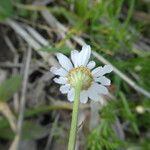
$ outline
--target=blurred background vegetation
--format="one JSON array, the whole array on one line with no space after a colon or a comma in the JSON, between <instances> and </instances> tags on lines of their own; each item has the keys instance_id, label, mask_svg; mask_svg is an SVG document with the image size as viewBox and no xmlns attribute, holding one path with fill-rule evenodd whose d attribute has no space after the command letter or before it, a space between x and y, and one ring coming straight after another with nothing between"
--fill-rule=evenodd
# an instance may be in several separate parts
<instances>
[{"instance_id":1,"label":"blurred background vegetation","mask_svg":"<svg viewBox=\"0 0 150 150\"><path fill-rule=\"evenodd\" d=\"M105 102L102 104L89 102L88 104L81 105L79 119L79 137L77 140L77 150L146 150L150 149L150 92L150 0L0 0L0 98L0 150L18 150L65 150L67 145L68 135L70 127L72 104L68 102L66 96L61 94L58 85L52 82L53 75L49 72L49 68L54 65L58 65L54 53L59 51L67 55L69 55L71 49L80 49L84 42L90 45L94 52L92 57L97 63L97 65L102 65L110 63L117 68L110 76L113 84L108 88L112 96L106 97L99 97Z\"/></svg>"}]
</instances>

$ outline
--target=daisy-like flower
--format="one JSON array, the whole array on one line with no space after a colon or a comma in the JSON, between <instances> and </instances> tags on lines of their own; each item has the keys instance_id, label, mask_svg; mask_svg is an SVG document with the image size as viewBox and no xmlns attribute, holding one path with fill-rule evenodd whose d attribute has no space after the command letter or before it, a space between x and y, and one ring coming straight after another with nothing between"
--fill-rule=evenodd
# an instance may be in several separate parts
<instances>
[{"instance_id":1,"label":"daisy-like flower","mask_svg":"<svg viewBox=\"0 0 150 150\"><path fill-rule=\"evenodd\" d=\"M85 104L88 100L88 98L95 101L99 101L100 99L100 94L108 95L108 89L104 86L109 86L111 82L109 79L104 76L105 74L109 73L113 70L111 66L109 65L105 65L104 67L100 66L95 68L96 63L93 61L89 61L91 54L91 47L88 45L84 45L81 51L73 50L71 52L71 60L63 54L59 53L56 54L58 60L61 66L60 68L52 67L50 70L51 72L60 77L54 79L55 82L61 85L60 90L63 94L67 94L68 99L71 103L74 99L75 93L75 87L77 82L80 81L82 82L82 86L80 96L80 102Z\"/></svg>"}]
</instances>

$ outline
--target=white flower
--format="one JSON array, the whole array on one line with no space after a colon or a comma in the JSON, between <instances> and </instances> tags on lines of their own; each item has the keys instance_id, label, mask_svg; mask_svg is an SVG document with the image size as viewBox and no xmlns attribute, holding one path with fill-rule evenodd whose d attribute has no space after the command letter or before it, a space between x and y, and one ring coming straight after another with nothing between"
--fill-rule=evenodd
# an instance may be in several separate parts
<instances>
[{"instance_id":1,"label":"white flower","mask_svg":"<svg viewBox=\"0 0 150 150\"><path fill-rule=\"evenodd\" d=\"M80 80L82 83L82 90L80 94L80 101L81 103L85 103L88 101L88 97L93 100L95 101L99 101L100 99L100 94L102 94L107 95L108 93L106 86L110 85L111 81L107 78L104 75L111 72L113 70L111 66L110 65L106 65L103 67L98 67L94 69L95 65L96 65L94 61L89 61L91 53L91 49L89 45L84 45L79 53L77 50L72 50L71 53L71 60L63 54L59 53L56 54L58 60L61 66L61 68L52 67L50 71L54 74L59 76L58 78L54 78L54 81L59 84L61 84L60 89L60 90L63 94L67 94L68 100L72 102L74 99L75 92L74 89L76 82Z\"/></svg>"}]
</instances>

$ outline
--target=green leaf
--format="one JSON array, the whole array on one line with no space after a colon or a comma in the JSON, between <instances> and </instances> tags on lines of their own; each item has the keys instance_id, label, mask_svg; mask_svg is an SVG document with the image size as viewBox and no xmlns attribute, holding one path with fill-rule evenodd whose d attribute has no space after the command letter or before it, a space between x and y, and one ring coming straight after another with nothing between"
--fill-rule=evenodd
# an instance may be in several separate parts
<instances>
[{"instance_id":1,"label":"green leaf","mask_svg":"<svg viewBox=\"0 0 150 150\"><path fill-rule=\"evenodd\" d=\"M13 14L13 9L12 0L0 0L0 22L2 19L2 21L12 16Z\"/></svg>"},{"instance_id":2,"label":"green leaf","mask_svg":"<svg viewBox=\"0 0 150 150\"><path fill-rule=\"evenodd\" d=\"M25 115L25 117L30 117L44 113L54 110L62 110L60 109L71 110L72 109L70 105L68 104L55 104L55 105L41 106L36 107L31 109L26 110Z\"/></svg>"},{"instance_id":3,"label":"green leaf","mask_svg":"<svg viewBox=\"0 0 150 150\"><path fill-rule=\"evenodd\" d=\"M79 0L81 1L75 0L75 9L78 15L82 17L86 15L86 13L88 10L88 8L89 0Z\"/></svg>"},{"instance_id":4,"label":"green leaf","mask_svg":"<svg viewBox=\"0 0 150 150\"><path fill-rule=\"evenodd\" d=\"M22 138L26 140L37 139L41 138L47 135L49 130L48 128L40 126L40 125L34 123L29 121L25 121L23 125L22 134ZM2 118L1 120L0 118L0 125L1 123L4 124L0 126L0 138L7 139L11 140L14 139L15 134L14 133L9 126L9 124L6 119Z\"/></svg>"},{"instance_id":5,"label":"green leaf","mask_svg":"<svg viewBox=\"0 0 150 150\"><path fill-rule=\"evenodd\" d=\"M1 116L0 117L0 129L5 127L9 127L9 123L7 119Z\"/></svg>"},{"instance_id":6,"label":"green leaf","mask_svg":"<svg viewBox=\"0 0 150 150\"><path fill-rule=\"evenodd\" d=\"M45 136L49 133L49 129L45 127L43 127L40 125L36 124L32 122L27 121L25 122L24 122L22 135L24 139L37 139L41 138Z\"/></svg>"},{"instance_id":7,"label":"green leaf","mask_svg":"<svg viewBox=\"0 0 150 150\"><path fill-rule=\"evenodd\" d=\"M66 47L57 47L59 48L55 47L44 47L38 50L40 50L40 51L53 52L60 52L66 54L67 54L72 50L70 48Z\"/></svg>"},{"instance_id":8,"label":"green leaf","mask_svg":"<svg viewBox=\"0 0 150 150\"><path fill-rule=\"evenodd\" d=\"M88 149L93 150L104 150L102 149L111 150L115 150L119 148L121 148L119 147L125 143L119 139L114 132L112 128L112 124L111 124L105 120L103 119L102 118L101 122L98 127L97 127L92 131L91 132L88 136L87 139L87 145Z\"/></svg>"},{"instance_id":9,"label":"green leaf","mask_svg":"<svg viewBox=\"0 0 150 150\"><path fill-rule=\"evenodd\" d=\"M150 54L146 53L149 54L144 57L130 58L125 61L126 60L121 60L117 61L117 62L113 60L113 62L112 63L118 67L121 71L125 72L127 72L125 71L130 72L137 75L138 76L138 80L134 81L136 82L141 86L145 88L149 91L150 89L150 80L148 80L150 77L149 73L150 71ZM146 52L142 51L143 54Z\"/></svg>"},{"instance_id":10,"label":"green leaf","mask_svg":"<svg viewBox=\"0 0 150 150\"><path fill-rule=\"evenodd\" d=\"M80 21L78 16L72 12L71 12L67 9L63 7L51 7L47 9L52 13L57 16L58 14L59 16L62 15L68 20L70 24L74 25L78 23Z\"/></svg>"},{"instance_id":11,"label":"green leaf","mask_svg":"<svg viewBox=\"0 0 150 150\"><path fill-rule=\"evenodd\" d=\"M6 101L10 99L13 95L13 94L19 90L21 86L21 76L17 75L18 76L11 77L11 78L4 81L0 86L0 101Z\"/></svg>"},{"instance_id":12,"label":"green leaf","mask_svg":"<svg viewBox=\"0 0 150 150\"><path fill-rule=\"evenodd\" d=\"M134 113L133 115L128 104L127 100L125 96L121 91L120 94L120 95L124 108L126 114L131 123L132 127L137 135L138 133L139 135L139 130L137 125L135 121L136 117L135 119Z\"/></svg>"}]
</instances>

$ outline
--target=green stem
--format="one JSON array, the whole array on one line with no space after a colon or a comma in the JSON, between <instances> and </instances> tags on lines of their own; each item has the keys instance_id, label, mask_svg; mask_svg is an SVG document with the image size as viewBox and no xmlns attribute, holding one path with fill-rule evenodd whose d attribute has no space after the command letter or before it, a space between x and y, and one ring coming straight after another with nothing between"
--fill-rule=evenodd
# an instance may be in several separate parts
<instances>
[{"instance_id":1,"label":"green stem","mask_svg":"<svg viewBox=\"0 0 150 150\"><path fill-rule=\"evenodd\" d=\"M75 90L75 94L73 107L72 118L70 133L69 137L68 150L74 150L75 148L76 140L77 132L78 118L78 114L80 99L81 84L81 82L76 86Z\"/></svg>"}]
</instances>

